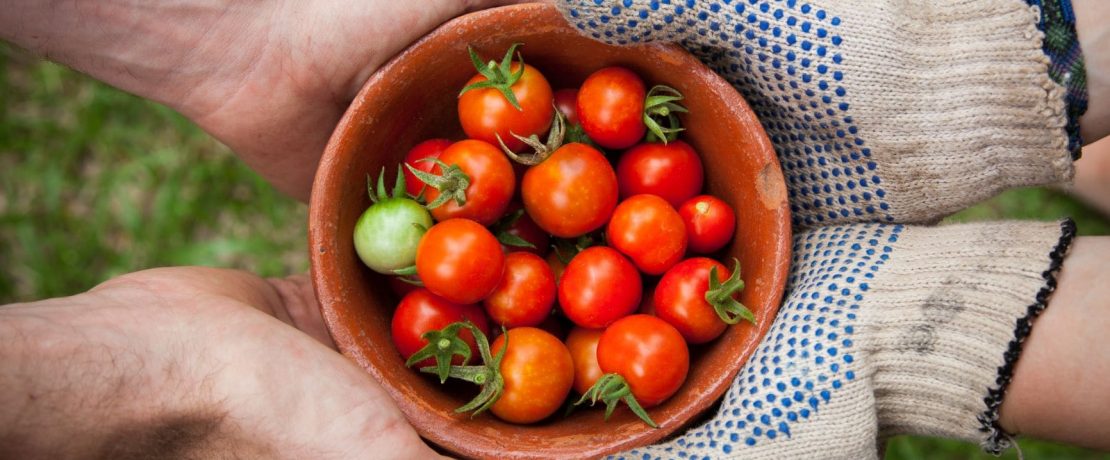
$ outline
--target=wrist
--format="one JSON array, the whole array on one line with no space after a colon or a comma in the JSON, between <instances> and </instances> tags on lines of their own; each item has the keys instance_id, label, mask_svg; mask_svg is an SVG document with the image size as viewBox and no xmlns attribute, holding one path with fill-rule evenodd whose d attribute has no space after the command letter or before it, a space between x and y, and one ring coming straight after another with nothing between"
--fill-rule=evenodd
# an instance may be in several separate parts
<instances>
[{"instance_id":1,"label":"wrist","mask_svg":"<svg viewBox=\"0 0 1110 460\"><path fill-rule=\"evenodd\" d=\"M1088 51L1082 55L1085 62L1087 91L1090 103L1087 111L1080 119L1083 139L1089 144L1110 134L1110 90L1110 53L1105 52L1110 46L1110 3L1099 0L1071 0L1074 10L1075 29L1081 48Z\"/></svg>"}]
</instances>

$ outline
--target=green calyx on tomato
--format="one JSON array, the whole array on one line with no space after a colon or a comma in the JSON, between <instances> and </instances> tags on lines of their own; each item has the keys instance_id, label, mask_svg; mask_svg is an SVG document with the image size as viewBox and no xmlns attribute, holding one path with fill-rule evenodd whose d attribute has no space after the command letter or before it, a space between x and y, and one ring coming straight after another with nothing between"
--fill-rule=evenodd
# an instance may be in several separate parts
<instances>
[{"instance_id":1,"label":"green calyx on tomato","mask_svg":"<svg viewBox=\"0 0 1110 460\"><path fill-rule=\"evenodd\" d=\"M421 336L429 343L412 355L405 363L405 367L410 367L428 358L433 358L435 362L435 367L430 367L439 378L441 383L446 382L452 364L452 360L455 355L461 355L464 363L469 361L471 357L470 347L459 335L459 330L467 323L457 322L449 325L440 330L434 330L426 332ZM473 327L472 331L478 329Z\"/></svg>"},{"instance_id":2,"label":"green calyx on tomato","mask_svg":"<svg viewBox=\"0 0 1110 460\"><path fill-rule=\"evenodd\" d=\"M687 113L687 109L679 103L684 97L677 89L664 85L656 85L649 90L645 99L644 106L643 121L649 131L647 137L649 142L660 141L664 143L677 139L678 133L684 130L678 118L676 113Z\"/></svg>"},{"instance_id":3,"label":"green calyx on tomato","mask_svg":"<svg viewBox=\"0 0 1110 460\"><path fill-rule=\"evenodd\" d=\"M457 164L448 165L437 159L419 160L433 162L441 168L442 173L439 175L419 170L411 166L406 165L410 172L426 185L439 191L439 195L431 202L426 205L427 210L434 209L446 203L452 198L458 206L466 205L466 190L470 185L470 178Z\"/></svg>"},{"instance_id":4,"label":"green calyx on tomato","mask_svg":"<svg viewBox=\"0 0 1110 460\"><path fill-rule=\"evenodd\" d=\"M574 142L589 145L594 147L598 147L596 143L588 136L583 128L580 124L574 123L575 124L570 124L565 133L564 140L566 143L570 143Z\"/></svg>"},{"instance_id":5,"label":"green calyx on tomato","mask_svg":"<svg viewBox=\"0 0 1110 460\"><path fill-rule=\"evenodd\" d=\"M473 48L468 46L468 51L473 64L478 73L484 76L486 80L466 86L460 91L459 96L471 90L483 88L492 88L501 92L509 103L518 110L524 111L511 89L512 85L519 81L525 70L523 58L519 53L517 54L520 65L516 73L511 72L512 58L515 49L523 44L514 42L507 51L500 64L492 60L485 64L482 63L481 59Z\"/></svg>"},{"instance_id":6,"label":"green calyx on tomato","mask_svg":"<svg viewBox=\"0 0 1110 460\"><path fill-rule=\"evenodd\" d=\"M747 307L735 299L735 294L744 289L745 285L740 276L740 263L737 258L733 258L734 264L731 275L726 281L720 282L716 266L712 267L709 274L709 287L705 295L705 299L714 308L721 320L727 324L736 324L742 319L755 323L754 315Z\"/></svg>"},{"instance_id":7,"label":"green calyx on tomato","mask_svg":"<svg viewBox=\"0 0 1110 460\"><path fill-rule=\"evenodd\" d=\"M500 370L501 364L508 346L508 339L507 335L502 349L495 355L491 355L490 344L486 335L470 321L451 323L440 331L450 342L456 340L460 328L467 328L474 336L483 364L459 366L451 364L451 357L438 361L436 366L429 366L421 368L421 372L438 374L441 378L441 384L446 380L440 372L445 361L448 367L447 376L467 381L479 385L481 389L479 394L465 405L455 409L455 413L472 412L471 417L475 416L488 409L496 403L504 391L504 379ZM428 347L434 346L430 338Z\"/></svg>"},{"instance_id":8,"label":"green calyx on tomato","mask_svg":"<svg viewBox=\"0 0 1110 460\"><path fill-rule=\"evenodd\" d=\"M517 235L510 233L509 230L524 214L523 208L506 215L493 226L493 232L499 242L507 246L521 248L536 249L535 245Z\"/></svg>"},{"instance_id":9,"label":"green calyx on tomato","mask_svg":"<svg viewBox=\"0 0 1110 460\"><path fill-rule=\"evenodd\" d=\"M551 126L546 143L540 142L538 136L534 134L526 138L511 132L514 137L532 148L534 152L526 155L513 152L504 142L499 135L495 134L502 149L509 157L518 163L528 166L533 166L542 162L563 145L566 126L563 114L555 109L553 116Z\"/></svg>"},{"instance_id":10,"label":"green calyx on tomato","mask_svg":"<svg viewBox=\"0 0 1110 460\"><path fill-rule=\"evenodd\" d=\"M605 418L607 421L620 401L624 402L640 419L653 428L659 427L650 417L634 396L626 380L615 372L602 375L598 380L574 405L580 405L589 399L592 407L600 400L606 404Z\"/></svg>"}]
</instances>

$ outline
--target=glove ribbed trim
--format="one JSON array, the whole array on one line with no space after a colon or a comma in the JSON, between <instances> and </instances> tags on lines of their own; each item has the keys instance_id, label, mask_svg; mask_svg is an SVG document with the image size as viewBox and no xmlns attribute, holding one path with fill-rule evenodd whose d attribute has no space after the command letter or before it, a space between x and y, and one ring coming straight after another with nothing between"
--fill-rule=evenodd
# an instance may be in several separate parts
<instances>
[{"instance_id":1,"label":"glove ribbed trim","mask_svg":"<svg viewBox=\"0 0 1110 460\"><path fill-rule=\"evenodd\" d=\"M1076 234L1076 225L1070 218L1060 223L1062 233L1057 244L1050 253L1050 266L1042 274L1046 284L1036 293L1035 302L1028 307L1025 315L1017 321L1013 340L1011 340L1004 355L1004 364L999 367L994 387L990 388L984 400L987 409L977 418L981 424L980 431L988 434L981 446L986 452L996 455L1012 446L1012 435L1004 431L999 424L999 409L1002 403L1007 389L1012 379L1014 368L1021 354L1024 342L1032 330L1032 323L1046 309L1048 300L1057 287L1057 276L1067 252Z\"/></svg>"}]
</instances>

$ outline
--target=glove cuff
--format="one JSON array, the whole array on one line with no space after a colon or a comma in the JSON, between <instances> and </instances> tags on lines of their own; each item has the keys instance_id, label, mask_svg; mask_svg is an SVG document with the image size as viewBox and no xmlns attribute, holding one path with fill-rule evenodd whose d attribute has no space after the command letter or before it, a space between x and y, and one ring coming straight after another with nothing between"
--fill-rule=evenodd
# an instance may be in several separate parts
<instances>
[{"instance_id":1,"label":"glove cuff","mask_svg":"<svg viewBox=\"0 0 1110 460\"><path fill-rule=\"evenodd\" d=\"M869 311L870 319L862 322L870 330L859 337L867 337L881 436L906 433L958 438L979 442L987 452L996 453L1010 446L1010 437L998 426L998 411L1032 323L1044 308L1056 285L1055 277L1076 230L1071 220L1058 223L1020 223L960 225L935 228L917 228L904 232L895 245L900 257L892 258L875 281L870 297L882 305Z\"/></svg>"}]
</instances>

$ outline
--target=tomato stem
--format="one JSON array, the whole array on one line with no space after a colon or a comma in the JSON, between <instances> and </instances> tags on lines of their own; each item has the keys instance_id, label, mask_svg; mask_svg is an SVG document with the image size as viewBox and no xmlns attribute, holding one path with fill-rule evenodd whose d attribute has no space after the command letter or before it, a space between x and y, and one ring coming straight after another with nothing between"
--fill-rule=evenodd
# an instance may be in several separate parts
<instances>
[{"instance_id":1,"label":"tomato stem","mask_svg":"<svg viewBox=\"0 0 1110 460\"><path fill-rule=\"evenodd\" d=\"M451 331L457 339L458 328L465 328L471 332L475 339L482 361L481 365L459 366L450 364L450 356L447 360L447 370L442 370L440 362L435 366L421 368L421 372L434 373L440 376L441 383L445 382L448 377L464 380L478 385L482 388L478 395L466 404L456 409L455 413L471 412L472 417L477 415L491 407L497 402L504 390L504 380L500 371L500 366L508 346L509 337L506 335L502 349L495 355L491 354L489 341L485 334L470 321L452 323L442 330L446 332L448 328L455 328ZM469 349L467 345L467 360L469 357ZM504 327L501 332L505 334Z\"/></svg>"},{"instance_id":2,"label":"tomato stem","mask_svg":"<svg viewBox=\"0 0 1110 460\"><path fill-rule=\"evenodd\" d=\"M426 158L418 161L428 161L433 162L440 167L441 171L439 175L419 170L409 165L405 165L414 176L426 185L437 190L439 194L433 201L425 205L428 210L434 209L453 199L459 207L465 205L467 197L466 192L470 184L470 178L457 164L448 165L438 159Z\"/></svg>"},{"instance_id":3,"label":"tomato stem","mask_svg":"<svg viewBox=\"0 0 1110 460\"><path fill-rule=\"evenodd\" d=\"M605 420L608 420L619 402L624 401L631 411L652 428L658 428L657 424L653 421L642 406L638 403L627 382L623 377L615 373L608 373L599 378L597 382L589 389L582 396L575 404L575 406L583 404L588 400L594 405L600 400L606 404Z\"/></svg>"},{"instance_id":4,"label":"tomato stem","mask_svg":"<svg viewBox=\"0 0 1110 460\"><path fill-rule=\"evenodd\" d=\"M677 138L679 132L684 130L678 118L676 113L687 113L687 109L678 102L685 98L677 89L664 85L656 85L649 90L644 102L643 122L649 130L647 141L660 141L666 143Z\"/></svg>"},{"instance_id":5,"label":"tomato stem","mask_svg":"<svg viewBox=\"0 0 1110 460\"><path fill-rule=\"evenodd\" d=\"M564 117L560 111L555 109L546 144L540 142L538 136L534 134L528 137L524 137L511 132L510 134L533 149L533 153L526 155L517 154L507 147L499 134L494 133L502 149L510 158L518 163L530 166L536 165L544 161L559 148L563 145L566 129L566 125Z\"/></svg>"},{"instance_id":6,"label":"tomato stem","mask_svg":"<svg viewBox=\"0 0 1110 460\"><path fill-rule=\"evenodd\" d=\"M517 52L519 67L516 73L511 71L512 57L516 48L522 45L521 43L513 43L504 56L500 64L492 60L487 63L483 64L481 59L473 47L467 46L470 58L475 68L486 80L467 85L460 91L459 96L469 91L484 88L490 88L495 89L501 93L511 105L519 111L523 110L511 88L514 84L518 82L524 73L525 67L522 56Z\"/></svg>"},{"instance_id":7,"label":"tomato stem","mask_svg":"<svg viewBox=\"0 0 1110 460\"><path fill-rule=\"evenodd\" d=\"M450 374L452 366L452 360L455 355L463 356L463 362L468 362L472 354L469 345L459 337L459 330L469 323L455 322L441 329L427 332L421 336L429 343L408 358L405 364L407 368L428 358L434 359L436 365L422 368L422 371L434 373L439 377L440 383L444 383Z\"/></svg>"},{"instance_id":8,"label":"tomato stem","mask_svg":"<svg viewBox=\"0 0 1110 460\"><path fill-rule=\"evenodd\" d=\"M375 204L390 198L401 197L407 197L402 167L399 163L398 168L396 181L393 190L392 195L386 192L385 183L385 166L380 171L379 176L376 184L376 188L371 176L367 173L367 190L370 200Z\"/></svg>"},{"instance_id":9,"label":"tomato stem","mask_svg":"<svg viewBox=\"0 0 1110 460\"><path fill-rule=\"evenodd\" d=\"M752 312L735 298L736 294L744 289L745 285L740 275L741 269L739 260L733 257L734 264L731 276L725 281L720 281L716 265L710 268L709 277L709 287L705 295L705 299L714 309L722 321L728 324L736 324L743 319L755 324L755 318Z\"/></svg>"}]
</instances>

